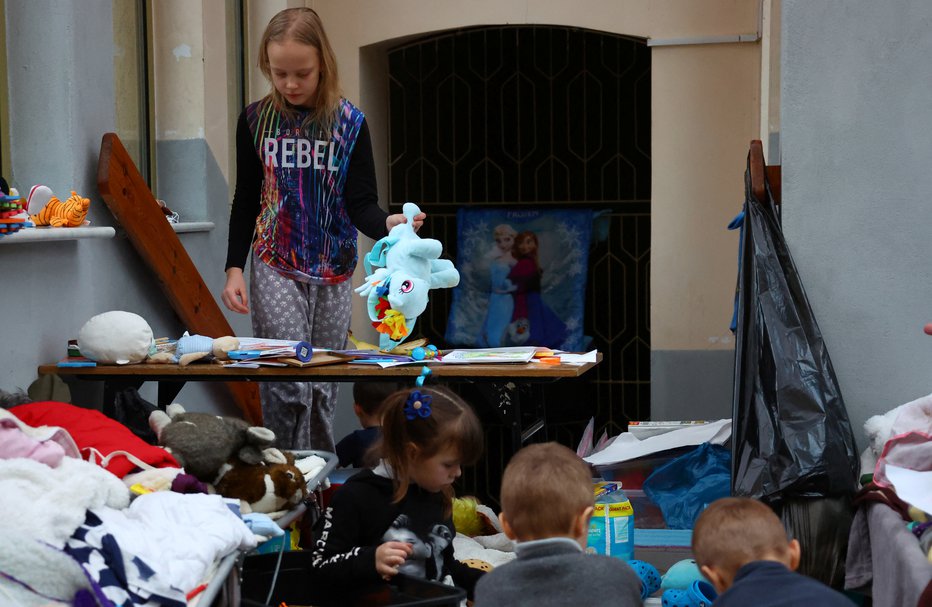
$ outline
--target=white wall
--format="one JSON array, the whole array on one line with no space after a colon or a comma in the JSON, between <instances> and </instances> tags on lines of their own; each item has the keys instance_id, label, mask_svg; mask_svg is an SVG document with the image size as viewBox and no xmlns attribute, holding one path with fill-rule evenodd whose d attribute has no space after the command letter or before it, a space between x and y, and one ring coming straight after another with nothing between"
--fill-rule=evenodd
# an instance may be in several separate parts
<instances>
[{"instance_id":1,"label":"white wall","mask_svg":"<svg viewBox=\"0 0 932 607\"><path fill-rule=\"evenodd\" d=\"M922 334L923 324L932 320L932 283L928 279L932 242L929 237L932 148L932 80L929 76L932 53L932 4L921 0L880 3L863 0L783 0L781 148L783 171L784 230L832 358L860 448L865 446L861 427L867 417L932 392L932 337Z\"/></svg>"}]
</instances>

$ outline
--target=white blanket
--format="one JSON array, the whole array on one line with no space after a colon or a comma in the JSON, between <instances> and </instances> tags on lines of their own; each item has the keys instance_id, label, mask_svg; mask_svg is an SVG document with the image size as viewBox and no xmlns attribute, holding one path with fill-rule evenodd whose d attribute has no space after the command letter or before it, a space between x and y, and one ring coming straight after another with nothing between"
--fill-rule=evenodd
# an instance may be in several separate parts
<instances>
[{"instance_id":1,"label":"white blanket","mask_svg":"<svg viewBox=\"0 0 932 607\"><path fill-rule=\"evenodd\" d=\"M39 462L24 458L0 460L0 522L0 536L8 529L19 530L58 548L63 548L66 541L84 521L88 509L101 507L124 508L129 504L129 491L116 476L97 466L72 457L65 457L57 467L53 468Z\"/></svg>"},{"instance_id":2,"label":"white blanket","mask_svg":"<svg viewBox=\"0 0 932 607\"><path fill-rule=\"evenodd\" d=\"M257 547L256 538L239 516L232 511L225 500L220 495L184 494L166 491L139 496L126 510L100 508L92 510L104 523L94 531L113 535L120 547L128 572L137 570L129 564L137 556L156 571L156 575L147 580L142 579L130 580L131 584L162 595L167 595L166 586L186 593L203 581L211 565L217 560L236 550L248 550Z\"/></svg>"}]
</instances>

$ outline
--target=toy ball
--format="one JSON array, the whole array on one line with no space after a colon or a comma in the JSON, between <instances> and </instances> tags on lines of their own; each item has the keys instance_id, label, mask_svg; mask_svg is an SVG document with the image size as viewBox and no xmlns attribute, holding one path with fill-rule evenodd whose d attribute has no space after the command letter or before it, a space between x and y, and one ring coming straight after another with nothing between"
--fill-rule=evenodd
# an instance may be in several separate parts
<instances>
[{"instance_id":1,"label":"toy ball","mask_svg":"<svg viewBox=\"0 0 932 607\"><path fill-rule=\"evenodd\" d=\"M641 598L646 599L657 591L661 585L661 577L659 572L652 564L639 560L631 560L626 562L633 568L635 572L641 580Z\"/></svg>"},{"instance_id":2,"label":"toy ball","mask_svg":"<svg viewBox=\"0 0 932 607\"><path fill-rule=\"evenodd\" d=\"M660 587L662 590L675 589L688 589L691 584L696 581L706 581L694 559L683 559L671 565L662 578Z\"/></svg>"},{"instance_id":3,"label":"toy ball","mask_svg":"<svg viewBox=\"0 0 932 607\"><path fill-rule=\"evenodd\" d=\"M419 346L413 349L410 354L414 360L419 361L426 359L432 359L438 356L438 350L436 346L432 344L430 344L425 347Z\"/></svg>"},{"instance_id":4,"label":"toy ball","mask_svg":"<svg viewBox=\"0 0 932 607\"><path fill-rule=\"evenodd\" d=\"M469 536L476 536L483 533L483 524L479 517L477 510L478 503L474 498L468 497L454 498L452 503L454 524L457 531Z\"/></svg>"}]
</instances>

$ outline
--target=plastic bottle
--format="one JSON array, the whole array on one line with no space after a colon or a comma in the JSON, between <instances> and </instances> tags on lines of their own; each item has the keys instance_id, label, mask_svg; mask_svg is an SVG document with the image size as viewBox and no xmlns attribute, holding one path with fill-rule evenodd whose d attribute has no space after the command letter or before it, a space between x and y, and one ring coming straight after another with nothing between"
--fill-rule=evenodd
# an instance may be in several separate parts
<instances>
[{"instance_id":1,"label":"plastic bottle","mask_svg":"<svg viewBox=\"0 0 932 607\"><path fill-rule=\"evenodd\" d=\"M599 482L595 484L595 503L594 512L589 525L587 552L609 555L632 561L634 557L634 512L630 502L622 490L620 482Z\"/></svg>"}]
</instances>

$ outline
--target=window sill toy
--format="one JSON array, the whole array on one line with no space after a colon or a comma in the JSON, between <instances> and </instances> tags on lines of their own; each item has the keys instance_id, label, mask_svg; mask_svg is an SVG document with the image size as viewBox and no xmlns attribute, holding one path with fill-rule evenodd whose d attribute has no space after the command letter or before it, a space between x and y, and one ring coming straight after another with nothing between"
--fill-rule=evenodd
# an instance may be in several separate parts
<instances>
[{"instance_id":1,"label":"window sill toy","mask_svg":"<svg viewBox=\"0 0 932 607\"><path fill-rule=\"evenodd\" d=\"M30 227L34 227L34 224L28 220L28 216L23 212L23 204L18 194L15 189L9 192L2 190L2 195L0 195L0 237L12 233L16 232L23 228Z\"/></svg>"},{"instance_id":2,"label":"window sill toy","mask_svg":"<svg viewBox=\"0 0 932 607\"><path fill-rule=\"evenodd\" d=\"M230 459L235 457L248 464L257 464L269 461L284 461L280 451L271 447L275 438L273 431L260 426L253 426L242 419L195 412L186 412L181 404L173 403L165 411L157 410L149 415L149 425L158 437L158 444L168 449L186 472L207 483L214 483L223 467Z\"/></svg>"},{"instance_id":3,"label":"window sill toy","mask_svg":"<svg viewBox=\"0 0 932 607\"><path fill-rule=\"evenodd\" d=\"M29 218L38 226L67 227L78 227L84 225L89 208L90 200L79 195L73 190L71 196L64 202L59 199L45 186L34 186L31 190L27 202L27 207L32 213ZM47 193L49 196L46 203L37 211L40 201L45 198Z\"/></svg>"},{"instance_id":4,"label":"window sill toy","mask_svg":"<svg viewBox=\"0 0 932 607\"><path fill-rule=\"evenodd\" d=\"M109 311L92 317L81 328L78 335L78 345L82 356L101 364L128 364L142 362L156 351L152 331L145 319L134 313L123 311Z\"/></svg>"},{"instance_id":5,"label":"window sill toy","mask_svg":"<svg viewBox=\"0 0 932 607\"><path fill-rule=\"evenodd\" d=\"M459 274L450 260L440 259L443 244L436 239L421 239L414 230L414 217L421 212L416 204L408 202L403 205L403 213L408 221L392 228L388 235L376 242L369 254L363 258L367 275L365 283L355 291L367 299L367 309L373 325L380 334L380 350L389 351L410 336L418 316L426 309L429 289L454 287L459 283Z\"/></svg>"}]
</instances>

